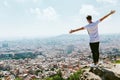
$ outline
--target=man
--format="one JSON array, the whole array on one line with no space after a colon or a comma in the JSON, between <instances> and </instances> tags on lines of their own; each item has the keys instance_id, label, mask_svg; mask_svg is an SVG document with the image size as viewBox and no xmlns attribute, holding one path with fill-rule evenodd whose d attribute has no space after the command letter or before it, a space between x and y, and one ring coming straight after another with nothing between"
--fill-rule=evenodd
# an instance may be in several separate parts
<instances>
[{"instance_id":1,"label":"man","mask_svg":"<svg viewBox=\"0 0 120 80\"><path fill-rule=\"evenodd\" d=\"M98 64L99 60L99 38L98 27L98 23L102 21L106 18L116 12L114 11L116 10L112 10L112 11L103 17L98 20L94 22L92 22L92 16L88 15L86 18L89 24L83 27L76 29L70 31L69 33L71 33L82 30L87 29L90 39L90 45L89 43L92 54L94 66L96 66Z\"/></svg>"}]
</instances>

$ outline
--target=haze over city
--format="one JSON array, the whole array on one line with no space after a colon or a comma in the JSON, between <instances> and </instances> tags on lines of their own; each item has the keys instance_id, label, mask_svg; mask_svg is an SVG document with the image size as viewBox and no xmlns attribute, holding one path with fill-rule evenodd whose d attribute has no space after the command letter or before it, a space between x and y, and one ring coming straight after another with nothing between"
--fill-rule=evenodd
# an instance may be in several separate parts
<instances>
[{"instance_id":1,"label":"haze over city","mask_svg":"<svg viewBox=\"0 0 120 80\"><path fill-rule=\"evenodd\" d=\"M80 27L85 25L88 24L85 18L88 14L92 15L93 17L93 21L94 21L102 17L108 13L112 10L116 10L116 13L104 21L99 24L99 30L100 34L107 34L120 33L120 29L119 24L120 26L119 20L120 20L119 16L120 10L119 11L120 1L118 0L89 0L91 1L85 0L44 0L1 0L0 3L0 39L4 39L5 40L11 38L18 38L16 39L22 38L41 37L47 37L60 35L64 34L68 34L71 29ZM74 34L87 34L87 32L85 31L81 31Z\"/></svg>"}]
</instances>

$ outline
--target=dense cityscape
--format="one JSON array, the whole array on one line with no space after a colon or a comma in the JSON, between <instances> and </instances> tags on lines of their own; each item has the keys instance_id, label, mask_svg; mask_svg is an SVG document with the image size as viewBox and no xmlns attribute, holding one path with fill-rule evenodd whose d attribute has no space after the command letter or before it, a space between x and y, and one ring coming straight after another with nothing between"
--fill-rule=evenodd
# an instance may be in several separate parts
<instances>
[{"instance_id":1,"label":"dense cityscape","mask_svg":"<svg viewBox=\"0 0 120 80\"><path fill-rule=\"evenodd\" d=\"M89 47L89 40L88 36L84 35L60 35L60 36L48 38L40 39L39 38L33 39L29 39L2 41L0 43L0 79L3 80L44 80L47 78L56 75L60 70L62 78L67 80L70 76L71 75L82 68L83 67L87 66L92 63L92 59L91 54ZM115 34L113 35L101 35L100 52L100 61L105 62L103 63L108 63L114 60L119 60L120 52L120 45L118 44L120 41L120 36L119 34Z\"/></svg>"}]
</instances>

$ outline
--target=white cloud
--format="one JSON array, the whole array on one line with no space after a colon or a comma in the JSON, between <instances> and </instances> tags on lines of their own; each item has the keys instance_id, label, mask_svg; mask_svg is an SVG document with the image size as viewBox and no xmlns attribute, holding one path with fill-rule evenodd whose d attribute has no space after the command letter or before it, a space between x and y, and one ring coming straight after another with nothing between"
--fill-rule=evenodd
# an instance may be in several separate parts
<instances>
[{"instance_id":1,"label":"white cloud","mask_svg":"<svg viewBox=\"0 0 120 80\"><path fill-rule=\"evenodd\" d=\"M7 1L4 1L3 4L5 7L8 7L9 5Z\"/></svg>"},{"instance_id":2,"label":"white cloud","mask_svg":"<svg viewBox=\"0 0 120 80\"><path fill-rule=\"evenodd\" d=\"M34 15L38 18L48 20L53 20L57 19L58 15L53 7L49 7L44 9L36 8L30 8L30 13Z\"/></svg>"},{"instance_id":3,"label":"white cloud","mask_svg":"<svg viewBox=\"0 0 120 80\"><path fill-rule=\"evenodd\" d=\"M41 0L17 0L15 1L19 3L30 2L37 3L43 1Z\"/></svg>"},{"instance_id":4,"label":"white cloud","mask_svg":"<svg viewBox=\"0 0 120 80\"><path fill-rule=\"evenodd\" d=\"M41 10L39 9L41 8L34 8L36 9L30 8L30 13L35 14L33 15L41 16L42 14Z\"/></svg>"},{"instance_id":5,"label":"white cloud","mask_svg":"<svg viewBox=\"0 0 120 80\"><path fill-rule=\"evenodd\" d=\"M53 9L55 8L49 7L43 10L43 15L45 18L52 19L56 19L57 18L57 14L55 10Z\"/></svg>"},{"instance_id":6,"label":"white cloud","mask_svg":"<svg viewBox=\"0 0 120 80\"><path fill-rule=\"evenodd\" d=\"M20 2L25 2L27 0L16 0L16 1L22 3Z\"/></svg>"},{"instance_id":7,"label":"white cloud","mask_svg":"<svg viewBox=\"0 0 120 80\"><path fill-rule=\"evenodd\" d=\"M92 5L82 5L80 10L80 14L85 15L85 16L88 15L99 15L99 14L96 10L96 8Z\"/></svg>"},{"instance_id":8,"label":"white cloud","mask_svg":"<svg viewBox=\"0 0 120 80\"><path fill-rule=\"evenodd\" d=\"M119 1L117 0L95 0L98 2L107 3L115 4Z\"/></svg>"},{"instance_id":9,"label":"white cloud","mask_svg":"<svg viewBox=\"0 0 120 80\"><path fill-rule=\"evenodd\" d=\"M34 3L36 3L41 0L33 0Z\"/></svg>"}]
</instances>

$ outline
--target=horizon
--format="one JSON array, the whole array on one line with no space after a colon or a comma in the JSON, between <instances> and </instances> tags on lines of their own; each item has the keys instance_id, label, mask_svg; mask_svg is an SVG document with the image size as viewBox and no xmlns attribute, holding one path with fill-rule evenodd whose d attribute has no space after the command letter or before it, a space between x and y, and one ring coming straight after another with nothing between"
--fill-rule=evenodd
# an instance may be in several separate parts
<instances>
[{"instance_id":1,"label":"horizon","mask_svg":"<svg viewBox=\"0 0 120 80\"><path fill-rule=\"evenodd\" d=\"M21 40L25 40L38 39L46 39L58 37L67 36L72 36L70 37L74 36L88 36L89 39L89 35L87 34L62 34L60 35L48 36L42 37L38 36L32 37L10 37L4 38L0 38L0 41L12 41ZM100 34L100 36L116 36L114 35L119 36L120 36L120 33L113 33L109 34ZM81 38L82 38L83 37L81 37Z\"/></svg>"},{"instance_id":2,"label":"horizon","mask_svg":"<svg viewBox=\"0 0 120 80\"><path fill-rule=\"evenodd\" d=\"M102 17L108 13L112 10L116 10L116 13L111 16L99 24L99 34L120 34L120 29L119 25L120 25L119 21L120 19L118 18L119 16L120 10L119 12L120 1L118 0L98 0L90 1L86 0L82 1L78 0L74 1L65 0L67 1L47 0L1 0L0 3L0 40L5 39L13 39L30 38L34 38L38 37L43 38L62 35L63 34L69 34L69 32L72 28L73 29L84 26L87 24L86 17L88 14L93 16L93 21L95 21ZM73 34L83 34L87 35L87 31L85 29L84 31L80 31Z\"/></svg>"}]
</instances>

